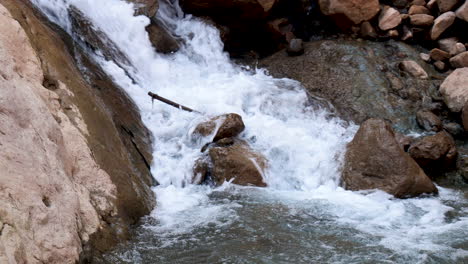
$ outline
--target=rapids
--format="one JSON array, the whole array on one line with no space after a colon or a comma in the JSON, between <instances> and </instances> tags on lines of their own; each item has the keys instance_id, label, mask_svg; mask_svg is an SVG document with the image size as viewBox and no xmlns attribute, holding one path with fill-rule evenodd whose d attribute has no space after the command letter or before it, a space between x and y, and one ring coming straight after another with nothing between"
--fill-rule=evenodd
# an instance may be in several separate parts
<instances>
[{"instance_id":1,"label":"rapids","mask_svg":"<svg viewBox=\"0 0 468 264\"><path fill-rule=\"evenodd\" d=\"M189 15L184 15L176 3L171 4L162 1L158 15L172 32L184 40L181 50L174 54L165 55L156 53L151 45L145 28L150 22L147 17L133 15L133 4L118 0L30 0L52 21L74 36L67 9L71 4L83 12L96 28L105 33L130 60L130 65L119 65L105 59L99 51L90 55L123 88L139 107L144 122L154 135L154 162L152 166L153 177L161 184L154 189L158 204L153 212L136 231L135 239L102 258L111 263L461 263L468 260L468 203L463 192L439 187L439 197L398 200L380 191L352 192L339 187L340 169L346 144L351 140L357 128L334 117L326 110L314 106L299 83L288 79L274 79L265 70L235 65L223 50L223 44L216 29ZM201 155L200 149L209 139L195 142L190 139L190 132L196 124L210 116L234 111L242 116L247 128L240 136L269 159L269 167L264 176L268 188L240 187L227 183L219 188L190 185L194 160ZM147 95L149 90L206 114L188 113L157 102L152 103Z\"/></svg>"}]
</instances>

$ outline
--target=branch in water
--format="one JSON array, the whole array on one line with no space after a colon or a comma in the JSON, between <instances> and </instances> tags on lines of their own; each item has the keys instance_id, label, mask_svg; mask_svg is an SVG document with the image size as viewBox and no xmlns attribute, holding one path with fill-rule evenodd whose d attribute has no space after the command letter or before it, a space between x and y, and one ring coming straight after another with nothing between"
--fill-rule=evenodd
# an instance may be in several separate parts
<instances>
[{"instance_id":1,"label":"branch in water","mask_svg":"<svg viewBox=\"0 0 468 264\"><path fill-rule=\"evenodd\" d=\"M190 108L177 103L151 92L148 92L148 94L153 100L155 99L165 103L174 107L185 111L192 112L201 113L201 112L194 110Z\"/></svg>"}]
</instances>

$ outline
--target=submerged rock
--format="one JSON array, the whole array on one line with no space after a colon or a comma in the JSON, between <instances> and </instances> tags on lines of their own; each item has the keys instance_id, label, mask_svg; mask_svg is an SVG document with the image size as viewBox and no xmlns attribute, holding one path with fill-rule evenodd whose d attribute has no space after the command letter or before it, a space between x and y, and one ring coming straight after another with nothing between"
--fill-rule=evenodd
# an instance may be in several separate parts
<instances>
[{"instance_id":1,"label":"submerged rock","mask_svg":"<svg viewBox=\"0 0 468 264\"><path fill-rule=\"evenodd\" d=\"M349 144L347 148L342 178L344 187L349 190L360 190L379 189L389 193L399 198L412 197L427 193L438 193L437 188L413 159L406 153L402 149L395 138L395 135L389 123L379 119L369 119L363 123L353 139Z\"/></svg>"},{"instance_id":2,"label":"submerged rock","mask_svg":"<svg viewBox=\"0 0 468 264\"><path fill-rule=\"evenodd\" d=\"M428 131L434 131L436 132L441 130L442 128L442 122L438 116L431 112L426 110L422 110L417 112L416 117L418 124L424 129Z\"/></svg>"},{"instance_id":3,"label":"submerged rock","mask_svg":"<svg viewBox=\"0 0 468 264\"><path fill-rule=\"evenodd\" d=\"M225 138L236 137L246 128L240 115L233 113L217 116L212 118L208 121L201 123L194 129L193 134L196 135L200 135L205 137L210 135L214 135L213 142L215 142L221 139Z\"/></svg>"}]
</instances>

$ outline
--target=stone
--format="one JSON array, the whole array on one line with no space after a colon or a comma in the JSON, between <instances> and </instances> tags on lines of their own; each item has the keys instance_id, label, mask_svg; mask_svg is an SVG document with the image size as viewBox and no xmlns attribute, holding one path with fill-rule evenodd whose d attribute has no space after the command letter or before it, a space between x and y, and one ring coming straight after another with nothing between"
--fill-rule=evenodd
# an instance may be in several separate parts
<instances>
[{"instance_id":1,"label":"stone","mask_svg":"<svg viewBox=\"0 0 468 264\"><path fill-rule=\"evenodd\" d=\"M459 43L459 42L452 46L452 47L449 52L449 53L451 56L455 56L466 51L466 47L463 43Z\"/></svg>"},{"instance_id":2,"label":"stone","mask_svg":"<svg viewBox=\"0 0 468 264\"><path fill-rule=\"evenodd\" d=\"M450 61L451 66L455 68L459 68L468 67L468 51L465 51L451 58Z\"/></svg>"},{"instance_id":3,"label":"stone","mask_svg":"<svg viewBox=\"0 0 468 264\"><path fill-rule=\"evenodd\" d=\"M414 138L410 136L405 135L401 133L396 132L395 134L395 138L399 145L403 151L407 152L407 151L412 143L414 142Z\"/></svg>"},{"instance_id":4,"label":"stone","mask_svg":"<svg viewBox=\"0 0 468 264\"><path fill-rule=\"evenodd\" d=\"M399 36L399 32L396 30L389 30L387 33L387 35L391 38L397 38Z\"/></svg>"},{"instance_id":5,"label":"stone","mask_svg":"<svg viewBox=\"0 0 468 264\"><path fill-rule=\"evenodd\" d=\"M462 110L462 121L465 132L468 132L468 101L464 106Z\"/></svg>"},{"instance_id":6,"label":"stone","mask_svg":"<svg viewBox=\"0 0 468 264\"><path fill-rule=\"evenodd\" d=\"M318 0L322 13L328 16L333 16L342 15L355 24L360 24L361 22L370 20L378 14L380 10L379 1L377 0Z\"/></svg>"},{"instance_id":7,"label":"stone","mask_svg":"<svg viewBox=\"0 0 468 264\"><path fill-rule=\"evenodd\" d=\"M417 112L416 119L419 126L424 129L428 131L432 131L437 132L441 130L442 128L442 122L438 116L431 112L426 110L421 110Z\"/></svg>"},{"instance_id":8,"label":"stone","mask_svg":"<svg viewBox=\"0 0 468 264\"><path fill-rule=\"evenodd\" d=\"M463 127L459 124L454 122L448 122L450 123L446 123L443 125L443 129L449 133L454 137L460 137L462 136L464 131Z\"/></svg>"},{"instance_id":9,"label":"stone","mask_svg":"<svg viewBox=\"0 0 468 264\"><path fill-rule=\"evenodd\" d=\"M209 156L212 163L211 176L216 184L216 185L220 185L227 181L232 181L232 183L240 185L250 185L262 187L266 186L263 177L263 173L267 166L267 160L260 154L253 151L245 141L226 138L219 141L217 146L215 146L209 149ZM226 145L223 141L228 141Z\"/></svg>"},{"instance_id":10,"label":"stone","mask_svg":"<svg viewBox=\"0 0 468 264\"><path fill-rule=\"evenodd\" d=\"M207 121L201 123L197 125L192 134L196 136L200 135L204 137L213 136L213 143L221 139L226 138L235 137L239 135L245 128L242 118L239 114L231 113L227 114L216 116Z\"/></svg>"},{"instance_id":11,"label":"stone","mask_svg":"<svg viewBox=\"0 0 468 264\"><path fill-rule=\"evenodd\" d=\"M393 195L398 198L412 197L427 193L437 193L437 188L413 159L404 151L395 138L395 135L389 123L380 119L369 119L362 124L352 141L348 144L345 159L342 177L343 184L346 189L355 191L360 190L379 189Z\"/></svg>"},{"instance_id":12,"label":"stone","mask_svg":"<svg viewBox=\"0 0 468 264\"><path fill-rule=\"evenodd\" d=\"M295 38L290 41L286 50L289 56L295 56L302 55L304 52L304 48L302 39L299 39Z\"/></svg>"},{"instance_id":13,"label":"stone","mask_svg":"<svg viewBox=\"0 0 468 264\"><path fill-rule=\"evenodd\" d=\"M430 15L430 12L426 7L418 5L412 5L408 11L409 16L410 15L421 14L425 14Z\"/></svg>"},{"instance_id":14,"label":"stone","mask_svg":"<svg viewBox=\"0 0 468 264\"><path fill-rule=\"evenodd\" d=\"M458 44L458 38L454 37L450 37L452 38L447 38L438 40L438 42L439 48L446 52L450 52L456 44L457 42Z\"/></svg>"},{"instance_id":15,"label":"stone","mask_svg":"<svg viewBox=\"0 0 468 264\"><path fill-rule=\"evenodd\" d=\"M466 0L463 5L462 5L457 9L455 13L458 18L467 22L468 22L468 3Z\"/></svg>"},{"instance_id":16,"label":"stone","mask_svg":"<svg viewBox=\"0 0 468 264\"><path fill-rule=\"evenodd\" d=\"M434 24L431 30L431 39L434 40L438 39L446 29L450 27L454 22L456 17L455 13L450 11L442 14L434 20Z\"/></svg>"},{"instance_id":17,"label":"stone","mask_svg":"<svg viewBox=\"0 0 468 264\"><path fill-rule=\"evenodd\" d=\"M430 0L426 5L427 8L432 11L433 10L434 10L437 5L437 0Z\"/></svg>"},{"instance_id":18,"label":"stone","mask_svg":"<svg viewBox=\"0 0 468 264\"><path fill-rule=\"evenodd\" d=\"M425 0L415 0L411 2L411 5L416 5L423 6L427 3L426 2Z\"/></svg>"},{"instance_id":19,"label":"stone","mask_svg":"<svg viewBox=\"0 0 468 264\"><path fill-rule=\"evenodd\" d=\"M458 2L458 0L437 0L437 5L439 9L440 13L444 13L453 9L454 7Z\"/></svg>"},{"instance_id":20,"label":"stone","mask_svg":"<svg viewBox=\"0 0 468 264\"><path fill-rule=\"evenodd\" d=\"M369 38L372 39L377 37L377 34L374 28L371 24L370 22L366 21L362 23L360 29L361 36L365 38Z\"/></svg>"},{"instance_id":21,"label":"stone","mask_svg":"<svg viewBox=\"0 0 468 264\"><path fill-rule=\"evenodd\" d=\"M444 62L440 61L436 61L435 63L434 61L434 67L439 71L445 71L446 69L446 64Z\"/></svg>"},{"instance_id":22,"label":"stone","mask_svg":"<svg viewBox=\"0 0 468 264\"><path fill-rule=\"evenodd\" d=\"M157 52L168 54L166 53L173 53L178 51L180 47L179 43L163 26L159 21L155 19L151 24L146 27L146 30L148 33L150 41Z\"/></svg>"},{"instance_id":23,"label":"stone","mask_svg":"<svg viewBox=\"0 0 468 264\"><path fill-rule=\"evenodd\" d=\"M405 41L409 40L413 38L413 34L411 29L406 26L403 26L403 34L401 39L404 41Z\"/></svg>"},{"instance_id":24,"label":"stone","mask_svg":"<svg viewBox=\"0 0 468 264\"><path fill-rule=\"evenodd\" d=\"M413 143L408 150L408 152L413 159L423 168L425 172L431 175L439 174L451 168L455 163L457 156L457 151L454 139L445 130L434 135L422 137Z\"/></svg>"},{"instance_id":25,"label":"stone","mask_svg":"<svg viewBox=\"0 0 468 264\"><path fill-rule=\"evenodd\" d=\"M144 15L150 18L154 17L155 16L159 6L158 0L126 0L129 2L133 3L135 8L135 15Z\"/></svg>"},{"instance_id":26,"label":"stone","mask_svg":"<svg viewBox=\"0 0 468 264\"><path fill-rule=\"evenodd\" d=\"M444 51L440 49L435 48L430 51L430 55L431 59L435 60L436 61L442 61L450 58L450 54L449 53Z\"/></svg>"},{"instance_id":27,"label":"stone","mask_svg":"<svg viewBox=\"0 0 468 264\"><path fill-rule=\"evenodd\" d=\"M402 20L400 14L396 9L387 6L385 7L384 7L379 17L379 20L378 25L380 29L385 31L388 30L392 29L396 27L400 24Z\"/></svg>"},{"instance_id":28,"label":"stone","mask_svg":"<svg viewBox=\"0 0 468 264\"><path fill-rule=\"evenodd\" d=\"M425 53L420 53L420 57L423 61L428 62L430 62L431 58L429 54Z\"/></svg>"},{"instance_id":29,"label":"stone","mask_svg":"<svg viewBox=\"0 0 468 264\"><path fill-rule=\"evenodd\" d=\"M407 72L408 73L412 76L416 78L423 79L428 79L428 75L427 73L417 62L409 60L405 60L407 61L402 61L399 65L400 69Z\"/></svg>"},{"instance_id":30,"label":"stone","mask_svg":"<svg viewBox=\"0 0 468 264\"><path fill-rule=\"evenodd\" d=\"M457 69L450 74L444 81L441 85L439 92L443 95L445 103L452 112L460 112L468 100L468 67Z\"/></svg>"},{"instance_id":31,"label":"stone","mask_svg":"<svg viewBox=\"0 0 468 264\"><path fill-rule=\"evenodd\" d=\"M428 26L432 25L434 21L434 17L430 15L424 14L413 14L415 15L410 15L410 23L415 26L427 27Z\"/></svg>"}]
</instances>

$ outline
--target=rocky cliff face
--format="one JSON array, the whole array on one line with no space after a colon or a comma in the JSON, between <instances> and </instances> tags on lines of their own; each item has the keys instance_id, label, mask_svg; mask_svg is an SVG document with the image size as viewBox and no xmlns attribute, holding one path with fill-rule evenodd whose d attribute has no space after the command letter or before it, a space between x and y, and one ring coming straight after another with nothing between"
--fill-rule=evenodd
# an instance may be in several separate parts
<instances>
[{"instance_id":1,"label":"rocky cliff face","mask_svg":"<svg viewBox=\"0 0 468 264\"><path fill-rule=\"evenodd\" d=\"M141 122L139 114L132 102L96 67L85 79L79 70L64 41L23 1L0 0L0 8L0 124L0 204L0 263L74 263L84 259L95 250L102 252L126 237L129 225L136 223L140 217L150 212L155 203L150 187L153 183L149 169L151 161L151 136ZM82 57L84 66L94 66Z\"/></svg>"}]
</instances>

